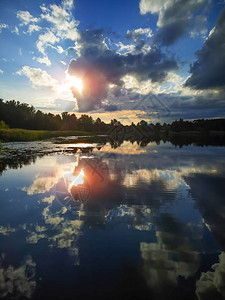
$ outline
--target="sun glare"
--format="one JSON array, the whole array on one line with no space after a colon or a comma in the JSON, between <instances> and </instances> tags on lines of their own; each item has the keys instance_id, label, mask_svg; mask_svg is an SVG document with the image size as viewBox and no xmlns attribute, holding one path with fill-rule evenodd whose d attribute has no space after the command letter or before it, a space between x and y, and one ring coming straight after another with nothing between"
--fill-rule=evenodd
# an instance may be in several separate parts
<instances>
[{"instance_id":1,"label":"sun glare","mask_svg":"<svg viewBox=\"0 0 225 300\"><path fill-rule=\"evenodd\" d=\"M84 172L82 168L80 172L78 175L77 175L71 183L69 187L70 190L73 186L77 186L84 183Z\"/></svg>"},{"instance_id":2,"label":"sun glare","mask_svg":"<svg viewBox=\"0 0 225 300\"><path fill-rule=\"evenodd\" d=\"M80 92L78 93L82 93L83 88L83 84L81 79L74 76L70 76L68 73L66 76L67 83L69 87L70 88L74 87Z\"/></svg>"}]
</instances>

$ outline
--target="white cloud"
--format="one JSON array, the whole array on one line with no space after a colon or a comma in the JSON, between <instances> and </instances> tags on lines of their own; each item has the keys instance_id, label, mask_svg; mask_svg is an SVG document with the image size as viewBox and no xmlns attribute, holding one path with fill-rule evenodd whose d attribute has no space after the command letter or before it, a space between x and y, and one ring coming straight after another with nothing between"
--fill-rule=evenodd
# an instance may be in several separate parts
<instances>
[{"instance_id":1,"label":"white cloud","mask_svg":"<svg viewBox=\"0 0 225 300\"><path fill-rule=\"evenodd\" d=\"M157 13L168 5L168 3L173 2L170 0L151 0L153 1L147 0L141 0L139 5L140 11L141 14L145 14L149 12L153 14L156 13Z\"/></svg>"},{"instance_id":2,"label":"white cloud","mask_svg":"<svg viewBox=\"0 0 225 300\"><path fill-rule=\"evenodd\" d=\"M63 37L67 39L69 39L73 41L75 41L79 39L80 37L78 30L75 28L73 28L69 29L69 27L66 33Z\"/></svg>"},{"instance_id":3,"label":"white cloud","mask_svg":"<svg viewBox=\"0 0 225 300\"><path fill-rule=\"evenodd\" d=\"M152 92L157 93L155 94L159 93L161 85L158 83L152 83L151 80L139 81L135 76L129 75L127 75L122 78L122 79L124 83L124 88L127 89L131 90L132 92L141 94L142 95L146 95Z\"/></svg>"},{"instance_id":4,"label":"white cloud","mask_svg":"<svg viewBox=\"0 0 225 300\"><path fill-rule=\"evenodd\" d=\"M54 24L54 30L56 33L56 35L63 39L70 39L74 41L76 41L80 36L77 27L79 25L79 21L76 21L73 16L71 12L71 10L73 6L73 1L71 0L66 0L68 1L63 1L61 5L58 5L54 4L49 6L49 8L43 5L41 7L43 14L41 14L41 17L51 23Z\"/></svg>"},{"instance_id":5,"label":"white cloud","mask_svg":"<svg viewBox=\"0 0 225 300\"><path fill-rule=\"evenodd\" d=\"M22 69L16 72L19 75L23 75L27 76L32 83L34 87L40 86L45 87L51 88L53 89L57 87L57 81L50 76L46 71L42 70L39 68L32 68L28 66L23 66ZM40 178L36 181L44 180L43 184L45 187L48 181L45 181L46 178ZM53 185L53 182L50 184Z\"/></svg>"},{"instance_id":6,"label":"white cloud","mask_svg":"<svg viewBox=\"0 0 225 300\"><path fill-rule=\"evenodd\" d=\"M21 57L22 53L22 49L20 47L18 53Z\"/></svg>"},{"instance_id":7,"label":"white cloud","mask_svg":"<svg viewBox=\"0 0 225 300\"><path fill-rule=\"evenodd\" d=\"M60 46L59 45L57 46L56 47L50 44L48 46L52 48L53 49L54 49L60 54L64 52L64 49Z\"/></svg>"},{"instance_id":8,"label":"white cloud","mask_svg":"<svg viewBox=\"0 0 225 300\"><path fill-rule=\"evenodd\" d=\"M19 30L17 26L16 25L12 31L11 29L11 33L17 33L15 34L19 35Z\"/></svg>"},{"instance_id":9,"label":"white cloud","mask_svg":"<svg viewBox=\"0 0 225 300\"><path fill-rule=\"evenodd\" d=\"M62 3L63 7L67 9L72 9L73 5L73 0L64 0Z\"/></svg>"},{"instance_id":10,"label":"white cloud","mask_svg":"<svg viewBox=\"0 0 225 300\"><path fill-rule=\"evenodd\" d=\"M45 50L47 46L51 44L56 44L54 43L59 42L60 39L54 35L55 34L51 31L49 31L44 34L40 35L38 40L37 43L37 48L44 56L45 54Z\"/></svg>"},{"instance_id":11,"label":"white cloud","mask_svg":"<svg viewBox=\"0 0 225 300\"><path fill-rule=\"evenodd\" d=\"M10 27L6 24L2 24L4 23L0 24L0 33L2 33L2 29L5 29Z\"/></svg>"},{"instance_id":12,"label":"white cloud","mask_svg":"<svg viewBox=\"0 0 225 300\"><path fill-rule=\"evenodd\" d=\"M215 30L215 25L210 31L208 37L208 38L213 34Z\"/></svg>"},{"instance_id":13,"label":"white cloud","mask_svg":"<svg viewBox=\"0 0 225 300\"><path fill-rule=\"evenodd\" d=\"M66 65L66 62L61 60L60 62L64 65Z\"/></svg>"},{"instance_id":14,"label":"white cloud","mask_svg":"<svg viewBox=\"0 0 225 300\"><path fill-rule=\"evenodd\" d=\"M42 64L46 64L46 66L50 66L51 64L51 62L47 56L43 56L45 57L39 57L35 58L34 56L34 59L38 60L36 61Z\"/></svg>"},{"instance_id":15,"label":"white cloud","mask_svg":"<svg viewBox=\"0 0 225 300\"><path fill-rule=\"evenodd\" d=\"M39 36L37 43L36 43L38 51L42 53L45 56L41 58L36 58L36 59L39 63L43 63L50 67L51 63L45 51L48 46L49 46L55 49L60 53L62 53L61 51L63 50L61 46L55 47L52 45L59 42L60 40L60 38L56 37L56 35L50 30L45 33L40 35Z\"/></svg>"},{"instance_id":16,"label":"white cloud","mask_svg":"<svg viewBox=\"0 0 225 300\"><path fill-rule=\"evenodd\" d=\"M136 39L140 37L142 35L147 36L145 37L149 38L153 36L152 30L151 29L147 27L148 28L142 28L136 29L132 31L128 30L127 33L128 35L132 35L133 38Z\"/></svg>"},{"instance_id":17,"label":"white cloud","mask_svg":"<svg viewBox=\"0 0 225 300\"><path fill-rule=\"evenodd\" d=\"M199 35L203 36L206 35L207 31L207 17L203 15L199 15L195 17L194 22L194 27L192 31L190 32L190 36L193 37L199 36Z\"/></svg>"},{"instance_id":18,"label":"white cloud","mask_svg":"<svg viewBox=\"0 0 225 300\"><path fill-rule=\"evenodd\" d=\"M121 42L115 43L115 46L118 47L117 52L123 54L131 53L135 51L135 45L133 44L125 45Z\"/></svg>"},{"instance_id":19,"label":"white cloud","mask_svg":"<svg viewBox=\"0 0 225 300\"><path fill-rule=\"evenodd\" d=\"M57 46L57 52L61 54L62 52L63 54L64 50L61 46Z\"/></svg>"},{"instance_id":20,"label":"white cloud","mask_svg":"<svg viewBox=\"0 0 225 300\"><path fill-rule=\"evenodd\" d=\"M0 74L3 74L4 72L1 68L0 70Z\"/></svg>"},{"instance_id":21,"label":"white cloud","mask_svg":"<svg viewBox=\"0 0 225 300\"><path fill-rule=\"evenodd\" d=\"M28 33L30 36L33 32L37 31L40 31L41 29L41 27L35 24L30 24L28 28L27 34Z\"/></svg>"},{"instance_id":22,"label":"white cloud","mask_svg":"<svg viewBox=\"0 0 225 300\"><path fill-rule=\"evenodd\" d=\"M33 23L35 23L39 21L39 19L35 17L34 17L27 11L23 11L19 10L17 13L17 18L21 20L19 21L23 22L19 25L27 25L32 22Z\"/></svg>"}]
</instances>

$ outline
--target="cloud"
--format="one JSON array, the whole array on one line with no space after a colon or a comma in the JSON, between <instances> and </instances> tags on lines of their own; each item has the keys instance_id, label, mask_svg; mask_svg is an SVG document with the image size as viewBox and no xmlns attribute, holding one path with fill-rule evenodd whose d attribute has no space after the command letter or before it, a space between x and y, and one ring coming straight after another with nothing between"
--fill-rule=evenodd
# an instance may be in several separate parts
<instances>
[{"instance_id":1,"label":"cloud","mask_svg":"<svg viewBox=\"0 0 225 300\"><path fill-rule=\"evenodd\" d=\"M56 47L50 44L48 46L52 48L53 49L54 49L60 54L64 52L64 49L60 46L59 45L57 46Z\"/></svg>"},{"instance_id":2,"label":"cloud","mask_svg":"<svg viewBox=\"0 0 225 300\"><path fill-rule=\"evenodd\" d=\"M203 36L206 35L207 31L207 26L208 24L206 16L201 15L197 15L194 20L194 27L192 31L190 32L190 36L193 37L195 37L201 35Z\"/></svg>"},{"instance_id":3,"label":"cloud","mask_svg":"<svg viewBox=\"0 0 225 300\"><path fill-rule=\"evenodd\" d=\"M70 39L74 41L75 41L80 38L79 37L79 33L77 29L78 24L79 26L79 21L75 20L71 12L71 10L73 7L73 1L71 0L64 0L61 5L59 5L53 4L48 7L44 5L41 6L42 11L41 18L46 20L54 25L54 29L56 33L56 35L63 39Z\"/></svg>"},{"instance_id":4,"label":"cloud","mask_svg":"<svg viewBox=\"0 0 225 300\"><path fill-rule=\"evenodd\" d=\"M9 226L6 227L0 226L0 234L5 235L9 235L11 233L16 231L16 229Z\"/></svg>"},{"instance_id":5,"label":"cloud","mask_svg":"<svg viewBox=\"0 0 225 300\"><path fill-rule=\"evenodd\" d=\"M33 32L37 31L40 31L41 29L41 27L37 25L33 24L30 24L28 28L27 34L28 33L30 36Z\"/></svg>"},{"instance_id":6,"label":"cloud","mask_svg":"<svg viewBox=\"0 0 225 300\"><path fill-rule=\"evenodd\" d=\"M103 107L105 111L110 111L108 112L117 111L118 110L118 106L113 104L109 105L104 105Z\"/></svg>"},{"instance_id":7,"label":"cloud","mask_svg":"<svg viewBox=\"0 0 225 300\"><path fill-rule=\"evenodd\" d=\"M23 22L19 25L28 25L30 23L35 23L39 21L39 19L35 17L34 17L27 11L23 11L19 10L17 13L17 18L21 20L19 21Z\"/></svg>"},{"instance_id":8,"label":"cloud","mask_svg":"<svg viewBox=\"0 0 225 300\"><path fill-rule=\"evenodd\" d=\"M225 10L224 8L217 21L215 28L211 31L202 48L202 49L196 52L197 59L192 66L191 64L190 70L191 76L186 80L185 86L191 87L195 89L219 89L224 88L225 84L225 38Z\"/></svg>"},{"instance_id":9,"label":"cloud","mask_svg":"<svg viewBox=\"0 0 225 300\"><path fill-rule=\"evenodd\" d=\"M37 244L40 239L46 238L46 235L44 234L38 234L35 232L31 232L29 236L27 237L26 238L26 242L29 243L33 244Z\"/></svg>"},{"instance_id":10,"label":"cloud","mask_svg":"<svg viewBox=\"0 0 225 300\"><path fill-rule=\"evenodd\" d=\"M75 107L75 102L73 101L66 100L60 99L56 99L54 102L55 106L54 109L58 111L61 111L66 112L73 111Z\"/></svg>"},{"instance_id":11,"label":"cloud","mask_svg":"<svg viewBox=\"0 0 225 300\"><path fill-rule=\"evenodd\" d=\"M7 297L12 298L18 299L21 298L31 298L34 292L36 285L36 281L34 280L35 274L35 270L36 264L31 260L33 259L28 257L25 263L18 268L17 269L10 265L7 267L3 267L0 262L0 297L3 298Z\"/></svg>"},{"instance_id":12,"label":"cloud","mask_svg":"<svg viewBox=\"0 0 225 300\"><path fill-rule=\"evenodd\" d=\"M143 46L138 49L137 48L135 53L119 54L109 49L105 41L102 30L87 30L81 33L81 37L76 47L79 49L79 58L70 62L68 69L68 73L82 79L83 83L83 90L82 95L75 89L73 89L74 96L77 100L79 111L86 111L96 109L101 107L101 102L107 95L110 83L111 84L122 87L123 85L122 77L129 74L135 76L140 81L149 80L160 83L165 80L168 72L177 68L177 63L173 58L169 58L161 52L161 50L154 45L147 53L142 51Z\"/></svg>"},{"instance_id":13,"label":"cloud","mask_svg":"<svg viewBox=\"0 0 225 300\"><path fill-rule=\"evenodd\" d=\"M44 193L48 191L54 186L57 181L56 180L57 177L51 176L53 177L43 177L35 179L32 185L28 188L23 188L22 190L27 192L28 195L32 195L37 194Z\"/></svg>"},{"instance_id":14,"label":"cloud","mask_svg":"<svg viewBox=\"0 0 225 300\"><path fill-rule=\"evenodd\" d=\"M5 29L10 27L6 24L2 24L4 23L0 24L0 33L2 33L2 29Z\"/></svg>"},{"instance_id":15,"label":"cloud","mask_svg":"<svg viewBox=\"0 0 225 300\"><path fill-rule=\"evenodd\" d=\"M60 39L50 30L45 33L39 36L39 38L37 42L37 47L38 51L42 53L43 55L47 55L45 53L45 48L46 50L47 46L54 44L60 41Z\"/></svg>"},{"instance_id":16,"label":"cloud","mask_svg":"<svg viewBox=\"0 0 225 300\"><path fill-rule=\"evenodd\" d=\"M127 45L123 44L120 40L117 44L116 42L115 45L118 49L117 50L118 53L122 54L126 54L131 53L135 51L135 45L133 44L129 44Z\"/></svg>"},{"instance_id":17,"label":"cloud","mask_svg":"<svg viewBox=\"0 0 225 300\"><path fill-rule=\"evenodd\" d=\"M50 64L50 60L49 60L46 52L46 48L50 47L56 50L60 54L64 52L63 48L59 45L55 47L53 45L60 42L61 40L68 39L75 41L79 39L80 36L77 27L79 24L79 22L75 20L71 12L73 5L73 0L65 0L59 5L53 4L48 6L47 8L44 4L40 7L42 11L41 18L52 24L49 28L45 33L40 35L37 42L37 49L45 56L42 58L38 58L37 61L46 64L48 67ZM31 32L35 30L40 30L36 27L31 27L27 32Z\"/></svg>"},{"instance_id":18,"label":"cloud","mask_svg":"<svg viewBox=\"0 0 225 300\"><path fill-rule=\"evenodd\" d=\"M3 74L4 72L1 68L0 70L0 74Z\"/></svg>"},{"instance_id":19,"label":"cloud","mask_svg":"<svg viewBox=\"0 0 225 300\"><path fill-rule=\"evenodd\" d=\"M145 36L145 37L149 38L153 36L152 30L149 28L138 28L140 29L136 29L132 31L128 30L127 33L127 35L128 37L133 39L136 40L140 39L141 36Z\"/></svg>"},{"instance_id":20,"label":"cloud","mask_svg":"<svg viewBox=\"0 0 225 300\"><path fill-rule=\"evenodd\" d=\"M217 263L212 266L213 272L209 271L205 273L203 272L201 275L200 279L197 281L196 286L196 294L199 300L212 299L224 299L225 295L225 285L224 281L225 275L225 254L223 251L219 256L219 263Z\"/></svg>"},{"instance_id":21,"label":"cloud","mask_svg":"<svg viewBox=\"0 0 225 300\"><path fill-rule=\"evenodd\" d=\"M48 56L43 56L45 57L40 57L34 58L36 57L32 58L38 60L36 61L42 64L46 64L44 65L49 66L51 65L51 61L49 60Z\"/></svg>"},{"instance_id":22,"label":"cloud","mask_svg":"<svg viewBox=\"0 0 225 300\"><path fill-rule=\"evenodd\" d=\"M56 196L52 195L51 196L43 198L41 201L49 204L52 205L52 203L55 199L55 197Z\"/></svg>"},{"instance_id":23,"label":"cloud","mask_svg":"<svg viewBox=\"0 0 225 300\"><path fill-rule=\"evenodd\" d=\"M194 14L207 6L211 1L209 0L161 0L141 0L139 6L141 14L151 13L152 14L158 14L158 19L157 24L158 28L157 39L159 41L164 45L170 45L174 43L181 37L190 30L190 29ZM195 33L199 25L199 21L205 17L201 16L196 19L196 24Z\"/></svg>"},{"instance_id":24,"label":"cloud","mask_svg":"<svg viewBox=\"0 0 225 300\"><path fill-rule=\"evenodd\" d=\"M42 70L39 68L32 68L28 66L23 66L22 69L16 72L19 75L23 75L28 77L28 78L32 83L34 87L41 86L41 87L45 87L53 89L56 88L57 85L57 81L50 76L46 71Z\"/></svg>"},{"instance_id":25,"label":"cloud","mask_svg":"<svg viewBox=\"0 0 225 300\"><path fill-rule=\"evenodd\" d=\"M50 212L50 208L48 207L46 207L42 213L44 219L46 224L50 224L54 227L56 228L60 223L64 221L64 218L60 217L56 214L54 215Z\"/></svg>"},{"instance_id":26,"label":"cloud","mask_svg":"<svg viewBox=\"0 0 225 300\"><path fill-rule=\"evenodd\" d=\"M75 101L73 99L69 100L63 99L56 99L50 104L52 105L48 106L48 110L51 111L49 110L60 112L70 112L74 111L75 107ZM36 109L41 109L39 110L46 109L46 106L36 106ZM64 95L62 93L62 96L66 96Z\"/></svg>"},{"instance_id":27,"label":"cloud","mask_svg":"<svg viewBox=\"0 0 225 300\"><path fill-rule=\"evenodd\" d=\"M15 26L13 30L10 31L13 33L17 33L15 34L19 35L19 30L17 26Z\"/></svg>"},{"instance_id":28,"label":"cloud","mask_svg":"<svg viewBox=\"0 0 225 300\"><path fill-rule=\"evenodd\" d=\"M76 242L77 238L82 235L82 229L81 231L84 222L81 220L71 220L69 221L65 221L62 223L62 227L59 234L57 234L49 239L53 241L57 244L58 249L59 248L71 248L73 242Z\"/></svg>"},{"instance_id":29,"label":"cloud","mask_svg":"<svg viewBox=\"0 0 225 300\"><path fill-rule=\"evenodd\" d=\"M75 47L69 47L67 50L67 55L74 56L76 56L77 52Z\"/></svg>"}]
</instances>

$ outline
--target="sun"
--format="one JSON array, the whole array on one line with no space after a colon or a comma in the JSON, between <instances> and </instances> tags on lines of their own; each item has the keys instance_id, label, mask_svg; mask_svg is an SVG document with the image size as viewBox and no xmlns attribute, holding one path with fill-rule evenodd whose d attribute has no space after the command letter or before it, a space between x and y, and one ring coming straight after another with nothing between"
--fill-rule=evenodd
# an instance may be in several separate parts
<instances>
[{"instance_id":1,"label":"sun","mask_svg":"<svg viewBox=\"0 0 225 300\"><path fill-rule=\"evenodd\" d=\"M83 84L81 79L74 76L70 76L69 74L66 74L66 78L67 84L69 87L70 88L75 87L79 92L81 95L83 88Z\"/></svg>"}]
</instances>

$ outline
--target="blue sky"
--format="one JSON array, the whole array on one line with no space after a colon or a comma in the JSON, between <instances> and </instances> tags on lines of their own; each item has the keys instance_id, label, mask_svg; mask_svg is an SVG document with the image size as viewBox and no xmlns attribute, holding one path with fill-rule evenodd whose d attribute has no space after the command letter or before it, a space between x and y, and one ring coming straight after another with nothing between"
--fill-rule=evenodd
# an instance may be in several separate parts
<instances>
[{"instance_id":1,"label":"blue sky","mask_svg":"<svg viewBox=\"0 0 225 300\"><path fill-rule=\"evenodd\" d=\"M200 0L106 0L102 1L90 0L64 0L60 1L26 0L0 0L0 97L7 101L13 99L28 103L39 109L52 112L61 112L65 111L92 114L94 118L98 116L107 121L114 117L125 123L136 122L143 119L159 122L169 121L180 118L186 119L224 117L225 107L225 22L224 1Z\"/></svg>"}]
</instances>

